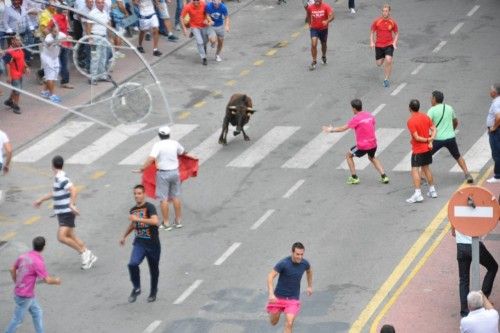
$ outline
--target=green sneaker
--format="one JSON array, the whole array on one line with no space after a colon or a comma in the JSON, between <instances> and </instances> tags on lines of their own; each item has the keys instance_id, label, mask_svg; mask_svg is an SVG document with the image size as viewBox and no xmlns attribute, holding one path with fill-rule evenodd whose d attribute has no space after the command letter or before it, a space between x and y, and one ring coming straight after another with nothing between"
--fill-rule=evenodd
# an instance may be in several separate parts
<instances>
[{"instance_id":1,"label":"green sneaker","mask_svg":"<svg viewBox=\"0 0 500 333\"><path fill-rule=\"evenodd\" d=\"M389 177L387 176L383 176L385 177L381 177L381 182L384 184L388 184L389 182Z\"/></svg>"},{"instance_id":2,"label":"green sneaker","mask_svg":"<svg viewBox=\"0 0 500 333\"><path fill-rule=\"evenodd\" d=\"M347 181L347 184L353 185L355 184L359 184L360 182L359 176L358 178L354 178L351 176L350 175Z\"/></svg>"}]
</instances>

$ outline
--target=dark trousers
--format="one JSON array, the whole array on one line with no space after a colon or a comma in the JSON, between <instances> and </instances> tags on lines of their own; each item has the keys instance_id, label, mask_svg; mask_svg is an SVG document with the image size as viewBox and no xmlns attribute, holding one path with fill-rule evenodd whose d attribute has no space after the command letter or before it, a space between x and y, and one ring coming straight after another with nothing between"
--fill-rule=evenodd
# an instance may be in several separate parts
<instances>
[{"instance_id":1,"label":"dark trousers","mask_svg":"<svg viewBox=\"0 0 500 333\"><path fill-rule=\"evenodd\" d=\"M500 178L500 130L498 129L494 131L489 133L489 140L490 146L492 153L492 157L494 161L494 177L496 178Z\"/></svg>"},{"instance_id":2,"label":"dark trousers","mask_svg":"<svg viewBox=\"0 0 500 333\"><path fill-rule=\"evenodd\" d=\"M61 77L61 84L65 84L69 83L69 71L68 66L70 51L70 49L63 47L61 47L59 57L60 65L60 69L59 73Z\"/></svg>"},{"instance_id":3,"label":"dark trousers","mask_svg":"<svg viewBox=\"0 0 500 333\"><path fill-rule=\"evenodd\" d=\"M159 274L159 263L161 251L161 246L145 246L139 243L133 245L133 249L131 255L130 261L128 265L130 276L131 281L133 285L134 289L141 289L140 274L140 270L139 266L146 257L148 264L150 273L151 283L151 294L156 294L157 290Z\"/></svg>"},{"instance_id":4,"label":"dark trousers","mask_svg":"<svg viewBox=\"0 0 500 333\"><path fill-rule=\"evenodd\" d=\"M349 0L348 3L348 8L355 8L355 0Z\"/></svg>"},{"instance_id":5,"label":"dark trousers","mask_svg":"<svg viewBox=\"0 0 500 333\"><path fill-rule=\"evenodd\" d=\"M470 269L472 258L471 244L457 244L457 257L459 272L459 289L461 308L460 314L465 317L469 312L467 302L467 296L469 292L470 274ZM486 268L487 272L484 278L481 290L488 298L493 288L493 284L498 268L498 264L486 248L482 242L479 243L479 256L480 264Z\"/></svg>"}]
</instances>

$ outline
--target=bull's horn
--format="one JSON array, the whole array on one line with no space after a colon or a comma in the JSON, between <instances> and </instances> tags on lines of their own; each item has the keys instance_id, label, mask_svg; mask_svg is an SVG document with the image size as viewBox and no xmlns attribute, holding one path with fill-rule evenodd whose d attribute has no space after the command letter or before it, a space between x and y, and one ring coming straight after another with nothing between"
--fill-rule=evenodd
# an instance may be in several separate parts
<instances>
[{"instance_id":1,"label":"bull's horn","mask_svg":"<svg viewBox=\"0 0 500 333\"><path fill-rule=\"evenodd\" d=\"M256 110L252 109L254 108L248 107L247 106L247 111L256 112Z\"/></svg>"},{"instance_id":2,"label":"bull's horn","mask_svg":"<svg viewBox=\"0 0 500 333\"><path fill-rule=\"evenodd\" d=\"M232 110L236 110L237 109L236 106L229 106L228 109Z\"/></svg>"}]
</instances>

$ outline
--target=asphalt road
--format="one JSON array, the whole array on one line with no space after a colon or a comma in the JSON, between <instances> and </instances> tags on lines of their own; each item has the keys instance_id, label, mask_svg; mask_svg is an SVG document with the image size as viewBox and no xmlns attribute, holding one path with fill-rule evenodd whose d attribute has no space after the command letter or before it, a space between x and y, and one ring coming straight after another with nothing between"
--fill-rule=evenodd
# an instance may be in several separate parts
<instances>
[{"instance_id":1,"label":"asphalt road","mask_svg":"<svg viewBox=\"0 0 500 333\"><path fill-rule=\"evenodd\" d=\"M131 166L118 163L155 136L150 133L131 137L91 164L66 166L68 175L82 188L78 203L82 213L76 230L100 259L91 271L80 271L78 255L56 241L56 222L45 205L40 212L31 207L31 201L50 188L50 154L32 163L16 163L11 176L2 180L8 190L6 201L1 207L0 231L17 233L0 251L0 327L6 327L13 309L8 269L18 254L26 250L35 235L46 235L49 244L44 254L50 272L63 278L61 287L39 285L37 294L43 308L47 332L148 332L218 332L276 332L282 329L269 327L264 309L267 298L265 277L277 261L288 254L293 241L302 241L314 271L314 296L302 295L303 309L296 323L296 332L346 332L413 243L463 180L462 174L449 172L455 161L441 153L432 166L440 197L412 206L404 201L413 193L409 172L392 170L410 150L406 124L409 99L419 98L425 111L430 105L430 93L436 89L444 91L446 102L454 106L460 122L459 145L465 154L484 133L484 123L490 100L487 89L500 76L500 48L498 41L500 6L493 0L407 1L393 4L393 16L400 25L400 43L396 54L391 88L382 87L382 71L375 66L373 53L368 46L369 27L381 3L358 1L358 14L348 15L345 2L332 3L337 14L329 35L328 64L311 73L307 68L310 62L308 32L303 25L304 12L298 0L279 7L270 1L243 2L232 20L232 31L227 36L223 62L202 67L191 42L153 67L163 83L177 123L198 125L180 141L190 151L220 128L226 101L233 92L244 92L252 97L257 110L247 132L253 140L245 142L239 136L203 163L198 177L183 184L184 229L161 233L162 253L158 302L146 304L149 281L145 262L142 267L143 293L135 304L126 303L131 288L127 268L131 241L122 249L117 243L127 224L128 209L133 205L131 187L139 181ZM346 134L308 168L281 167L320 134L322 124L344 124L351 116L349 100L360 97L369 112L384 104L377 115L378 128L395 129L386 149L379 155L392 182L384 186L371 166L359 171L361 185L346 186L347 170L338 169L348 148L353 145L352 133ZM66 157L73 156L109 130L94 125L56 151ZM260 148L255 165L242 168L238 156L253 145L270 148L270 144L260 140L271 134L284 141L264 157ZM241 243L222 264L213 265L234 243ZM148 124L160 125L166 118L152 117ZM19 332L32 332L28 318ZM185 298L180 297L190 286L197 287ZM287 197L283 197L298 181L298 188ZM39 214L40 219L27 224L22 223ZM459 31L449 34L462 21Z\"/></svg>"}]
</instances>

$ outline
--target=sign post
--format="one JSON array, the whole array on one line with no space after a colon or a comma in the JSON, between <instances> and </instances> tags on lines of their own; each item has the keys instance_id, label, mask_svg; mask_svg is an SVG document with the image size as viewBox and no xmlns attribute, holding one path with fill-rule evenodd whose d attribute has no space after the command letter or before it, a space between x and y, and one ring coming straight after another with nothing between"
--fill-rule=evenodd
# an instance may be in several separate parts
<instances>
[{"instance_id":1,"label":"sign post","mask_svg":"<svg viewBox=\"0 0 500 333\"><path fill-rule=\"evenodd\" d=\"M476 186L472 186L457 190L449 201L448 208L448 219L454 228L462 234L472 238L471 248L472 252L471 279L471 290L480 290L479 255L479 241L481 236L485 236L496 227L500 216L500 211L498 202L495 196L488 190L484 188Z\"/></svg>"}]
</instances>

